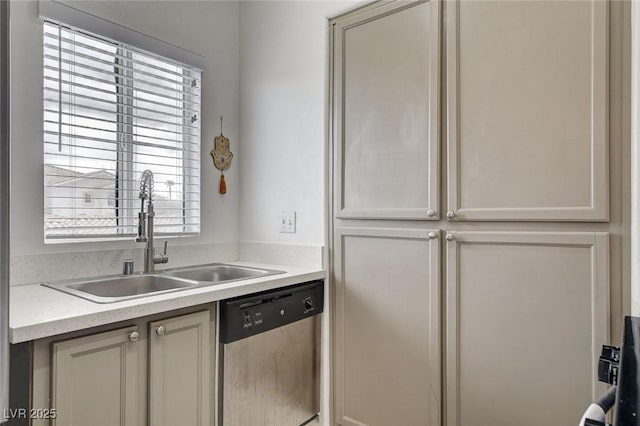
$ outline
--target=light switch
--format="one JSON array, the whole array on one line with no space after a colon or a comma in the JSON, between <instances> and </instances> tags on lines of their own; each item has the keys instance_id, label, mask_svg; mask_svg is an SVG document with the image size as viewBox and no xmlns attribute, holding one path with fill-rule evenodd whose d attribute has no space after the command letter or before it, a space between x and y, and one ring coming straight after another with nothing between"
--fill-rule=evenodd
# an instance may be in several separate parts
<instances>
[{"instance_id":1,"label":"light switch","mask_svg":"<svg viewBox=\"0 0 640 426\"><path fill-rule=\"evenodd\" d=\"M280 215L280 233L296 233L296 211L282 211Z\"/></svg>"}]
</instances>

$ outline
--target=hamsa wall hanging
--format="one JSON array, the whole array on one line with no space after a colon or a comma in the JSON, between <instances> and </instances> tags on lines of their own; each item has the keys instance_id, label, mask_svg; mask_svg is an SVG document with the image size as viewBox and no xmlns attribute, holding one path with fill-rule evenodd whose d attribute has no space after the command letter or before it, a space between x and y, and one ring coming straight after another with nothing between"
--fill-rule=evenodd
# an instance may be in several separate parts
<instances>
[{"instance_id":1,"label":"hamsa wall hanging","mask_svg":"<svg viewBox=\"0 0 640 426\"><path fill-rule=\"evenodd\" d=\"M224 136L222 130L222 116L220 117L221 125L221 131L220 135L214 138L214 147L210 152L215 167L222 172L221 173L219 188L219 194L226 194L226 185L224 177L224 171L228 169L231 165L231 162L233 158L233 154L230 150L230 140Z\"/></svg>"}]
</instances>

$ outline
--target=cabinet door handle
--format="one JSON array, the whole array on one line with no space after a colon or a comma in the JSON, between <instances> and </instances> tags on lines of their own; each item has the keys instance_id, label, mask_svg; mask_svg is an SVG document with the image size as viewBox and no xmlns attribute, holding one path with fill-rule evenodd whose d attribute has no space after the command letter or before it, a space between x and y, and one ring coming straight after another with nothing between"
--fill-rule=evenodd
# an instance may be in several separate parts
<instances>
[{"instance_id":1,"label":"cabinet door handle","mask_svg":"<svg viewBox=\"0 0 640 426\"><path fill-rule=\"evenodd\" d=\"M129 333L129 337L128 335L129 341L134 342L138 341L140 336L139 332L135 331Z\"/></svg>"},{"instance_id":2,"label":"cabinet door handle","mask_svg":"<svg viewBox=\"0 0 640 426\"><path fill-rule=\"evenodd\" d=\"M456 216L455 212L453 211L448 211L446 216L447 218L447 219L451 220L455 218Z\"/></svg>"},{"instance_id":3,"label":"cabinet door handle","mask_svg":"<svg viewBox=\"0 0 640 426\"><path fill-rule=\"evenodd\" d=\"M159 325L161 326L156 327L156 334L160 336L162 336L164 335L166 331L166 327L163 325Z\"/></svg>"},{"instance_id":4,"label":"cabinet door handle","mask_svg":"<svg viewBox=\"0 0 640 426\"><path fill-rule=\"evenodd\" d=\"M446 240L449 241L453 241L455 240L455 236L452 234L447 234L446 236Z\"/></svg>"},{"instance_id":5,"label":"cabinet door handle","mask_svg":"<svg viewBox=\"0 0 640 426\"><path fill-rule=\"evenodd\" d=\"M439 235L435 232L429 232L428 237L430 239L436 239L438 236Z\"/></svg>"},{"instance_id":6,"label":"cabinet door handle","mask_svg":"<svg viewBox=\"0 0 640 426\"><path fill-rule=\"evenodd\" d=\"M436 216L436 212L434 210L430 209L427 212L427 216L430 217L434 217Z\"/></svg>"}]
</instances>

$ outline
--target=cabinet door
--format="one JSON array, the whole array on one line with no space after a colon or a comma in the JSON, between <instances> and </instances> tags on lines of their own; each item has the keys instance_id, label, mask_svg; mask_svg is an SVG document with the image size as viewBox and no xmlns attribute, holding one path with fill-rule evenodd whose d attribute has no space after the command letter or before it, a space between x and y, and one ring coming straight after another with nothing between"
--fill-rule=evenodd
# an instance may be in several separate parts
<instances>
[{"instance_id":1,"label":"cabinet door","mask_svg":"<svg viewBox=\"0 0 640 426\"><path fill-rule=\"evenodd\" d=\"M132 426L138 424L138 359L141 342L136 341L137 326L54 343L52 347L52 370L51 374L52 398L52 407L57 409L57 418L51 422L55 426Z\"/></svg>"},{"instance_id":2,"label":"cabinet door","mask_svg":"<svg viewBox=\"0 0 640 426\"><path fill-rule=\"evenodd\" d=\"M448 208L460 220L525 220L608 221L608 2L599 0L587 1L458 1L446 2L447 51Z\"/></svg>"},{"instance_id":3,"label":"cabinet door","mask_svg":"<svg viewBox=\"0 0 640 426\"><path fill-rule=\"evenodd\" d=\"M336 23L333 32L333 131L336 171L336 213L340 218L419 219L438 219L439 113L439 55L440 1L421 1L416 2L391 2Z\"/></svg>"},{"instance_id":4,"label":"cabinet door","mask_svg":"<svg viewBox=\"0 0 640 426\"><path fill-rule=\"evenodd\" d=\"M604 233L563 233L453 232L447 235L446 340L446 400L447 426L560 426L575 424L584 410L605 388L597 382L597 363L601 345L608 342L609 318L608 305L608 235Z\"/></svg>"},{"instance_id":5,"label":"cabinet door","mask_svg":"<svg viewBox=\"0 0 640 426\"><path fill-rule=\"evenodd\" d=\"M438 232L418 229L341 228L336 228L335 269L336 308L334 328L335 332L335 369L334 398L337 424L343 426L440 426L440 346L439 255Z\"/></svg>"},{"instance_id":6,"label":"cabinet door","mask_svg":"<svg viewBox=\"0 0 640 426\"><path fill-rule=\"evenodd\" d=\"M213 360L211 356L210 310L150 323L149 342L149 424L155 426L172 426L176 425L209 426L212 400L210 371Z\"/></svg>"}]
</instances>

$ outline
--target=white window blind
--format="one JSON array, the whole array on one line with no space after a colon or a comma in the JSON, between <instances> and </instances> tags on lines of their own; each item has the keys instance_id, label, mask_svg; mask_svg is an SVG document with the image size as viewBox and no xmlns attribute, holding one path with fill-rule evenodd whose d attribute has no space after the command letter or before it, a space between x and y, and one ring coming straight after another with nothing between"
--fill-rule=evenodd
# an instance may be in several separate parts
<instances>
[{"instance_id":1,"label":"white window blind","mask_svg":"<svg viewBox=\"0 0 640 426\"><path fill-rule=\"evenodd\" d=\"M155 233L160 236L197 234L200 230L200 70L172 60L50 21L45 21L43 38L44 58L44 152L45 242L68 240L131 237L137 234L137 214L141 206L139 195L141 174L148 169L154 173Z\"/></svg>"}]
</instances>

